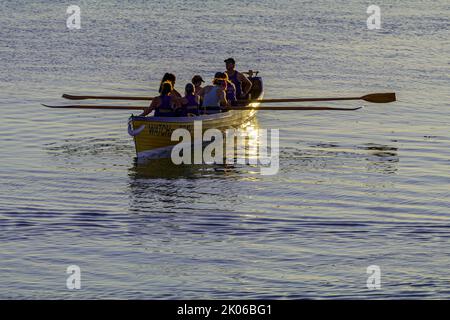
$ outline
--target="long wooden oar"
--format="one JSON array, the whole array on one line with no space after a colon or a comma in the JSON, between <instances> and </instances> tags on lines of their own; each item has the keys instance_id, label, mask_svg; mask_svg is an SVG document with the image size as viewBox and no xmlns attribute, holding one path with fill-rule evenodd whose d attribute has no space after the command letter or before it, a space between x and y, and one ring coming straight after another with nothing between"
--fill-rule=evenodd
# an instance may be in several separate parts
<instances>
[{"instance_id":1,"label":"long wooden oar","mask_svg":"<svg viewBox=\"0 0 450 320\"><path fill-rule=\"evenodd\" d=\"M107 106L99 105L101 106L95 105L51 105L41 104L44 106L50 108L55 108L70 109L74 108L85 109L96 109L115 110L144 110L149 107L145 106Z\"/></svg>"},{"instance_id":2,"label":"long wooden oar","mask_svg":"<svg viewBox=\"0 0 450 320\"><path fill-rule=\"evenodd\" d=\"M224 109L233 110L272 110L283 111L304 110L330 110L351 111L352 111L360 109L363 107L348 108L328 107L322 107L300 106L276 106L264 107L266 106L252 108L254 107L245 107L233 106L231 107L224 107Z\"/></svg>"},{"instance_id":3,"label":"long wooden oar","mask_svg":"<svg viewBox=\"0 0 450 320\"><path fill-rule=\"evenodd\" d=\"M230 106L223 109L234 110L280 110L286 111L291 110L331 110L352 111L360 109L362 107L350 108L342 108L326 107L322 107L294 106L284 106L258 107L254 108L252 107L248 107ZM51 108L68 108L66 109L74 108L87 109L124 110L144 110L148 107L144 106L107 106L85 105L65 105L53 106L42 104L43 106Z\"/></svg>"},{"instance_id":4,"label":"long wooden oar","mask_svg":"<svg viewBox=\"0 0 450 320\"><path fill-rule=\"evenodd\" d=\"M395 93L372 93L374 94L369 94L359 97L345 97L323 98L300 98L278 99L269 99L259 100L256 102L267 103L295 102L327 101L354 100L363 100L368 102L377 103L386 103L396 101L396 97ZM96 99L115 100L135 100L148 101L153 99L153 97L139 96L134 97L126 96L106 96L74 95L63 94L63 98L74 100ZM248 100L243 100L239 102L244 102L248 103Z\"/></svg>"},{"instance_id":5,"label":"long wooden oar","mask_svg":"<svg viewBox=\"0 0 450 320\"><path fill-rule=\"evenodd\" d=\"M94 99L115 100L137 100L148 101L153 99L153 97L141 97L121 96L101 96L81 95L75 95L63 94L62 97L66 99L73 100L79 100Z\"/></svg>"},{"instance_id":6,"label":"long wooden oar","mask_svg":"<svg viewBox=\"0 0 450 320\"><path fill-rule=\"evenodd\" d=\"M303 98L281 99L269 99L255 100L252 102L267 103L274 103L295 102L300 102L323 101L331 101L354 100L363 100L368 102L377 103L387 103L396 101L396 97L395 93L372 93L374 94L369 94L359 97L343 97L321 98Z\"/></svg>"}]
</instances>

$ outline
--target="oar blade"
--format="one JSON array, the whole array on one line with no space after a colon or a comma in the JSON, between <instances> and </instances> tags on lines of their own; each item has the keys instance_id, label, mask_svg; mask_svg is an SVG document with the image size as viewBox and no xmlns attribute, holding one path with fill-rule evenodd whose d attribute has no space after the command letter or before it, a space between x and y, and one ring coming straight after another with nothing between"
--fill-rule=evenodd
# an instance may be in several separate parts
<instances>
[{"instance_id":1,"label":"oar blade","mask_svg":"<svg viewBox=\"0 0 450 320\"><path fill-rule=\"evenodd\" d=\"M63 94L62 97L63 98L71 100L80 100L89 99L84 96L78 96L66 94Z\"/></svg>"},{"instance_id":2,"label":"oar blade","mask_svg":"<svg viewBox=\"0 0 450 320\"><path fill-rule=\"evenodd\" d=\"M396 101L396 94L393 92L389 93L379 93L369 94L362 97L360 98L363 100L374 103L388 103Z\"/></svg>"}]
</instances>

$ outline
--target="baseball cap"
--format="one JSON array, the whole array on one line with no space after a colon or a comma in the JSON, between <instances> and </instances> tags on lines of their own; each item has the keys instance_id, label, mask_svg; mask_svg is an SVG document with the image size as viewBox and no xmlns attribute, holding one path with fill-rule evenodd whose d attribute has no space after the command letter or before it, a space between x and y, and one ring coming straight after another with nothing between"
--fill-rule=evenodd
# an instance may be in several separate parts
<instances>
[{"instance_id":1,"label":"baseball cap","mask_svg":"<svg viewBox=\"0 0 450 320\"><path fill-rule=\"evenodd\" d=\"M234 58L229 58L223 61L226 63L231 63L235 64L235 62Z\"/></svg>"},{"instance_id":2,"label":"baseball cap","mask_svg":"<svg viewBox=\"0 0 450 320\"><path fill-rule=\"evenodd\" d=\"M192 83L201 82L205 82L200 75L194 75L194 76L191 81Z\"/></svg>"}]
</instances>

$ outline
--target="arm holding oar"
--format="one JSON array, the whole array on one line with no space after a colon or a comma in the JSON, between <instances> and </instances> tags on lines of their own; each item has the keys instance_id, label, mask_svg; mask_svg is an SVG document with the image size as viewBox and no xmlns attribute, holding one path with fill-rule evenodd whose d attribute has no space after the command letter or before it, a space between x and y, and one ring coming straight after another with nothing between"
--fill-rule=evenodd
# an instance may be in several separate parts
<instances>
[{"instance_id":1,"label":"arm holding oar","mask_svg":"<svg viewBox=\"0 0 450 320\"><path fill-rule=\"evenodd\" d=\"M145 108L143 112L138 116L146 116L151 113L154 109L158 107L160 103L160 99L161 98L157 97L153 99L150 104L149 107Z\"/></svg>"}]
</instances>

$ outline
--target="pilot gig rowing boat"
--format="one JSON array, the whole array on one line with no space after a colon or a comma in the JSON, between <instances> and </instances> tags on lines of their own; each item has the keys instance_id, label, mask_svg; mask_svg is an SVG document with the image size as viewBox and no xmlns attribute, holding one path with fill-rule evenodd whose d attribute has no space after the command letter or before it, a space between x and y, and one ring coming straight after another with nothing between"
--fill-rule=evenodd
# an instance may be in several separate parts
<instances>
[{"instance_id":1,"label":"pilot gig rowing boat","mask_svg":"<svg viewBox=\"0 0 450 320\"><path fill-rule=\"evenodd\" d=\"M148 159L170 157L170 153L174 145L180 142L171 140L172 132L179 128L183 128L189 131L193 136L194 128L194 121L202 121L202 132L212 128L221 130L223 133L226 129L235 128L240 128L251 120L256 114L258 110L229 110L229 111L213 114L190 117L154 117L130 116L128 124L128 131L134 140L136 152L138 159ZM253 101L262 99L264 95L262 78L251 74L249 79L252 83L252 88L250 93L250 97L253 102L245 106L255 108L260 104Z\"/></svg>"}]
</instances>

